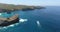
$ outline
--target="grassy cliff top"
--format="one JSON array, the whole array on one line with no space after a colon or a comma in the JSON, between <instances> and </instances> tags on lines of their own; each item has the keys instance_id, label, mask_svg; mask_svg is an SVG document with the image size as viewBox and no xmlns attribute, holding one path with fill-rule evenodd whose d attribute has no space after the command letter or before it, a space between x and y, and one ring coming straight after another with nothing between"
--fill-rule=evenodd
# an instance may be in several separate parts
<instances>
[{"instance_id":1,"label":"grassy cliff top","mask_svg":"<svg viewBox=\"0 0 60 32\"><path fill-rule=\"evenodd\" d=\"M36 6L32 6L22 5L18 5L8 4L4 4L0 3L0 9L21 9L28 8L32 8L32 9Z\"/></svg>"}]
</instances>

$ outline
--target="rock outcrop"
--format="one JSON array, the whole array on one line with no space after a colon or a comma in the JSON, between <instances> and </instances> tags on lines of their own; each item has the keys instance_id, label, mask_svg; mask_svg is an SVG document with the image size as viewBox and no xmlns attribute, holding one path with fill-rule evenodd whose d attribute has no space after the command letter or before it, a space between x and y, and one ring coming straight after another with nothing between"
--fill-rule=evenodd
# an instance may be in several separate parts
<instances>
[{"instance_id":1,"label":"rock outcrop","mask_svg":"<svg viewBox=\"0 0 60 32\"><path fill-rule=\"evenodd\" d=\"M19 18L18 14L15 14L15 15L9 18L0 18L0 26L6 26L19 22Z\"/></svg>"}]
</instances>

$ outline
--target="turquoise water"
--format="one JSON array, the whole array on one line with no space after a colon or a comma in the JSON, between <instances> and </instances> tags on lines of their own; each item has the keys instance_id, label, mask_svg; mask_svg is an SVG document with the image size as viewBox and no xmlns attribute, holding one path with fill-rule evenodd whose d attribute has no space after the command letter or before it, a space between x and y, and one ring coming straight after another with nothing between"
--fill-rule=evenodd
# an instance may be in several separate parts
<instances>
[{"instance_id":1,"label":"turquoise water","mask_svg":"<svg viewBox=\"0 0 60 32\"><path fill-rule=\"evenodd\" d=\"M1 14L0 17L8 18L14 15L16 13L12 12L11 14L7 14L6 12L4 13L0 13Z\"/></svg>"},{"instance_id":2,"label":"turquoise water","mask_svg":"<svg viewBox=\"0 0 60 32\"><path fill-rule=\"evenodd\" d=\"M12 12L13 13L9 15L9 14L2 13L4 14L2 14L4 18L5 17L9 17L14 14L16 13L19 14L20 18L29 20L25 22L20 22L7 27L3 27L3 29L1 26L0 31L1 32L60 32L60 7L58 6L49 6L51 7L46 7L46 9L35 10L31 11L18 11ZM37 21L39 21L39 24L37 24Z\"/></svg>"}]
</instances>

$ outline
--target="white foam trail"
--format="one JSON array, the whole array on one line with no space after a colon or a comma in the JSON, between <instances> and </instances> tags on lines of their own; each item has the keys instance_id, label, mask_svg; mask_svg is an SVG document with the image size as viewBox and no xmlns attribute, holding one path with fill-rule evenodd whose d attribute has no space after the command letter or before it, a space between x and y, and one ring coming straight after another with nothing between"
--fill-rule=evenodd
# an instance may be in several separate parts
<instances>
[{"instance_id":1,"label":"white foam trail","mask_svg":"<svg viewBox=\"0 0 60 32\"><path fill-rule=\"evenodd\" d=\"M8 27L2 27L6 29Z\"/></svg>"},{"instance_id":2,"label":"white foam trail","mask_svg":"<svg viewBox=\"0 0 60 32\"><path fill-rule=\"evenodd\" d=\"M27 21L27 19L20 19L19 22L23 22Z\"/></svg>"},{"instance_id":3,"label":"white foam trail","mask_svg":"<svg viewBox=\"0 0 60 32\"><path fill-rule=\"evenodd\" d=\"M6 27L13 27L18 25L20 23L16 23L8 26Z\"/></svg>"},{"instance_id":4,"label":"white foam trail","mask_svg":"<svg viewBox=\"0 0 60 32\"><path fill-rule=\"evenodd\" d=\"M1 13L0 13L1 16L3 14Z\"/></svg>"},{"instance_id":5,"label":"white foam trail","mask_svg":"<svg viewBox=\"0 0 60 32\"><path fill-rule=\"evenodd\" d=\"M37 20L37 25L40 26L40 22L38 21Z\"/></svg>"},{"instance_id":6,"label":"white foam trail","mask_svg":"<svg viewBox=\"0 0 60 32\"><path fill-rule=\"evenodd\" d=\"M8 26L13 27L14 27L14 24Z\"/></svg>"},{"instance_id":7,"label":"white foam trail","mask_svg":"<svg viewBox=\"0 0 60 32\"><path fill-rule=\"evenodd\" d=\"M20 24L18 23L14 24L16 25Z\"/></svg>"},{"instance_id":8,"label":"white foam trail","mask_svg":"<svg viewBox=\"0 0 60 32\"><path fill-rule=\"evenodd\" d=\"M0 29L7 29L7 27L0 27Z\"/></svg>"},{"instance_id":9,"label":"white foam trail","mask_svg":"<svg viewBox=\"0 0 60 32\"><path fill-rule=\"evenodd\" d=\"M13 24L5 27L0 27L0 29L6 29L10 27L13 27L19 24L20 23L15 23L17 24Z\"/></svg>"}]
</instances>

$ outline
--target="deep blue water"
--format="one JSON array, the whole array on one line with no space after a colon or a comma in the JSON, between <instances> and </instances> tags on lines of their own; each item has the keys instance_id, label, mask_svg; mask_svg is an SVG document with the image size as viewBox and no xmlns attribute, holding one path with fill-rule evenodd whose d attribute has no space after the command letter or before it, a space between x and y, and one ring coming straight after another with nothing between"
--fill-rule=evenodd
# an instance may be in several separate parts
<instances>
[{"instance_id":1,"label":"deep blue water","mask_svg":"<svg viewBox=\"0 0 60 32\"><path fill-rule=\"evenodd\" d=\"M1 32L60 32L60 7L58 6L48 6L50 7L46 7L45 9L36 10L30 11L16 11L11 13L13 14L8 15L10 14L3 13L2 16L5 17L9 17L14 14L16 13L19 14L20 18L29 20L27 21L22 23L18 23L18 25L15 25L12 27L1 28L0 31ZM39 21L40 23L40 25L36 25L38 24L35 22ZM0 15L0 17L1 17L1 16Z\"/></svg>"}]
</instances>

